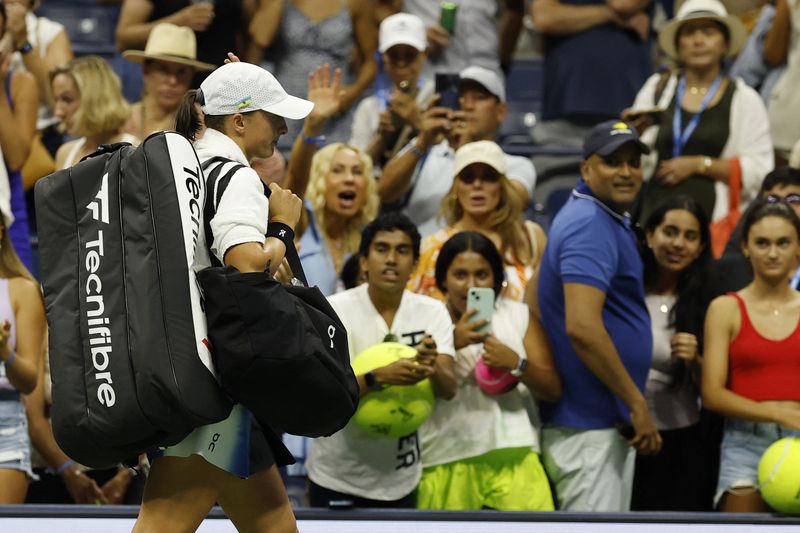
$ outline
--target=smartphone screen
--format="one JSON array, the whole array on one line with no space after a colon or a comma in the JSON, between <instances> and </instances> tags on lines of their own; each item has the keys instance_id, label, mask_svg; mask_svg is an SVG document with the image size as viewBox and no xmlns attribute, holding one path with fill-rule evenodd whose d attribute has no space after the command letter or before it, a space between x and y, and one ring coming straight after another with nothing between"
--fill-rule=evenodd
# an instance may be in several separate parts
<instances>
[{"instance_id":1,"label":"smartphone screen","mask_svg":"<svg viewBox=\"0 0 800 533\"><path fill-rule=\"evenodd\" d=\"M460 78L458 74L444 73L437 73L435 76L435 92L441 96L437 104L439 107L446 107L455 110L459 108L458 99L459 101L459 88Z\"/></svg>"}]
</instances>

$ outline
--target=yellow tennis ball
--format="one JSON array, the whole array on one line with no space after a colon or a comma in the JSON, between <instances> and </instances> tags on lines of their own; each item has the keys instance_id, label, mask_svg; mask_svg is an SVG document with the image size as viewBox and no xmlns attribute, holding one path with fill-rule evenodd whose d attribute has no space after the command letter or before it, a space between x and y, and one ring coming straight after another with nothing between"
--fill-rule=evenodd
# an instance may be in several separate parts
<instances>
[{"instance_id":1,"label":"yellow tennis ball","mask_svg":"<svg viewBox=\"0 0 800 533\"><path fill-rule=\"evenodd\" d=\"M374 436L398 438L413 433L432 413L435 401L430 379L424 379L413 385L404 386L398 385L385 386L381 391L370 392L361 399L353 420L360 429ZM386 366L404 357L411 358L416 356L416 349L396 342L385 342L370 347L358 354L351 364L356 375L362 375L372 370Z\"/></svg>"},{"instance_id":2,"label":"yellow tennis ball","mask_svg":"<svg viewBox=\"0 0 800 533\"><path fill-rule=\"evenodd\" d=\"M758 477L761 495L770 506L781 513L792 514L800 514L800 437L787 437L774 442L763 454L758 466Z\"/></svg>"}]
</instances>

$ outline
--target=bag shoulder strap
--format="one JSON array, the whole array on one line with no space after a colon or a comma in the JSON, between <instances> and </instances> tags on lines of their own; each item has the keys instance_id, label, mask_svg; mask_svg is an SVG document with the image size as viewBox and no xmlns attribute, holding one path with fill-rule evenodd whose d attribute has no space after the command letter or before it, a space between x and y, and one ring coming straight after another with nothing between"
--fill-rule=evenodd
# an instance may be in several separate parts
<instances>
[{"instance_id":1,"label":"bag shoulder strap","mask_svg":"<svg viewBox=\"0 0 800 533\"><path fill-rule=\"evenodd\" d=\"M220 178L219 176L225 163L234 161L220 156L216 156L204 162L201 166L205 172L213 163L220 163L209 174L206 179L207 191L207 196L204 208L204 229L211 262L213 266L223 266L210 250L213 239L210 222L216 213L216 209L222 197L234 174L246 165L236 164ZM296 247L292 242L291 245L286 247L286 252L285 256L294 277L304 285L309 286ZM271 191L262 181L265 196L269 198Z\"/></svg>"},{"instance_id":2,"label":"bag shoulder strap","mask_svg":"<svg viewBox=\"0 0 800 533\"><path fill-rule=\"evenodd\" d=\"M233 160L217 156L205 161L201 166L204 172L214 163L220 163L206 176L206 188L207 194L204 206L204 231L210 260L213 266L222 266L222 264L216 257L211 250L213 239L213 235L210 224L216 213L217 207L232 177L239 169L245 166L241 164L233 165L223 177L219 177L226 162L233 162Z\"/></svg>"}]
</instances>

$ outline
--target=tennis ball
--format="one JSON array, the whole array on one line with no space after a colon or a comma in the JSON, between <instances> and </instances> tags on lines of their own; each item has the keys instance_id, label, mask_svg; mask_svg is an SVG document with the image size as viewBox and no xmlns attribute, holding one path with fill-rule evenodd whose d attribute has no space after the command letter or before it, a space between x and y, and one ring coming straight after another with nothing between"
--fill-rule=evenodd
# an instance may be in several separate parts
<instances>
[{"instance_id":1,"label":"tennis ball","mask_svg":"<svg viewBox=\"0 0 800 533\"><path fill-rule=\"evenodd\" d=\"M360 399L359 406L353 418L357 426L367 433L379 437L400 437L414 433L433 411L435 401L432 387L429 379L423 379L412 386L390 385L379 391L371 392ZM386 366L404 357L411 358L416 356L416 349L396 342L385 342L370 347L358 354L351 364L356 375L362 375L372 370Z\"/></svg>"},{"instance_id":2,"label":"tennis ball","mask_svg":"<svg viewBox=\"0 0 800 533\"><path fill-rule=\"evenodd\" d=\"M770 506L781 513L792 514L800 514L800 437L787 437L774 442L763 454L758 467L758 478L761 495Z\"/></svg>"}]
</instances>

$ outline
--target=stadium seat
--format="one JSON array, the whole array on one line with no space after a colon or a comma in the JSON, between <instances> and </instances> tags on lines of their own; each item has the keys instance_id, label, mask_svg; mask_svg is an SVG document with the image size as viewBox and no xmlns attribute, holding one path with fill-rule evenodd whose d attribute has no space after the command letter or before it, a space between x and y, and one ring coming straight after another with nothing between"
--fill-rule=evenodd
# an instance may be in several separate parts
<instances>
[{"instance_id":1,"label":"stadium seat","mask_svg":"<svg viewBox=\"0 0 800 533\"><path fill-rule=\"evenodd\" d=\"M120 9L120 5L104 4L87 0L73 0L68 2L61 0L48 0L36 11L40 15L64 24L71 41L73 50L76 56L95 54L110 59L115 53L115 30Z\"/></svg>"}]
</instances>

